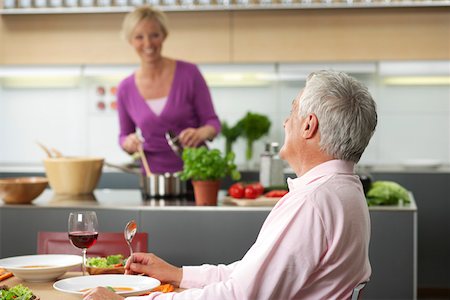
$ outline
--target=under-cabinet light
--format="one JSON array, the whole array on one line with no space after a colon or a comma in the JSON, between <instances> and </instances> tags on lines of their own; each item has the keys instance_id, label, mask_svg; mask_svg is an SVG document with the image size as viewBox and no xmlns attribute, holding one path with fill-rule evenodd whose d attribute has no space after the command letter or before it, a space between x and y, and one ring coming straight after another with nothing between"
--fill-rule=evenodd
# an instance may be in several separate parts
<instances>
[{"instance_id":1,"label":"under-cabinet light","mask_svg":"<svg viewBox=\"0 0 450 300\"><path fill-rule=\"evenodd\" d=\"M394 76L390 77L383 77L383 83L387 85L415 85L419 86L428 85L450 85L450 76Z\"/></svg>"},{"instance_id":2,"label":"under-cabinet light","mask_svg":"<svg viewBox=\"0 0 450 300\"><path fill-rule=\"evenodd\" d=\"M0 67L0 82L3 87L8 88L50 88L55 87L59 88L74 87L78 86L80 84L81 76L81 70L79 67L71 66L53 66L49 67L43 66L35 66L31 67L25 66L7 66L5 67Z\"/></svg>"},{"instance_id":3,"label":"under-cabinet light","mask_svg":"<svg viewBox=\"0 0 450 300\"><path fill-rule=\"evenodd\" d=\"M234 86L239 87L264 86L270 84L274 77L272 74L258 73L204 73L205 80L206 80L209 86L216 87L230 87Z\"/></svg>"},{"instance_id":4,"label":"under-cabinet light","mask_svg":"<svg viewBox=\"0 0 450 300\"><path fill-rule=\"evenodd\" d=\"M80 77L60 77L56 76L34 77L29 76L27 77L8 77L0 79L1 85L5 88L70 88L79 86L80 82Z\"/></svg>"}]
</instances>

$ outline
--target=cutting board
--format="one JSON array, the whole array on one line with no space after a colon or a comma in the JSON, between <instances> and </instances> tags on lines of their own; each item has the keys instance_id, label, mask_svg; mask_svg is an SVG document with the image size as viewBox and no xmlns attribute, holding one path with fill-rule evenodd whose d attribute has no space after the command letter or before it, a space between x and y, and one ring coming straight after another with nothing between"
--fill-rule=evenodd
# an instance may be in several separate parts
<instances>
[{"instance_id":1,"label":"cutting board","mask_svg":"<svg viewBox=\"0 0 450 300\"><path fill-rule=\"evenodd\" d=\"M227 196L223 199L223 203L226 204L233 204L239 206L251 207L251 206L255 207L256 206L262 206L273 207L278 201L282 197L259 197L255 199L238 199Z\"/></svg>"}]
</instances>

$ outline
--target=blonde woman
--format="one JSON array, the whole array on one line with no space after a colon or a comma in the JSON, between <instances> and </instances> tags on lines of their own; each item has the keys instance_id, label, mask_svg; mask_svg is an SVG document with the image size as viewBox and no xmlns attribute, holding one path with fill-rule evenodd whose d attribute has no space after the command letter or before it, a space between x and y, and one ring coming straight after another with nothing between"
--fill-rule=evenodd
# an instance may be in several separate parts
<instances>
[{"instance_id":1,"label":"blonde woman","mask_svg":"<svg viewBox=\"0 0 450 300\"><path fill-rule=\"evenodd\" d=\"M122 80L118 88L118 106L120 130L119 143L126 152L133 153L137 151L141 142L152 172L157 173L174 172L179 171L183 168L182 160L172 151L165 138L165 132L170 130L178 135L183 146L188 147L195 147L203 144L205 140L212 140L220 131L220 122L215 112L209 90L205 81L196 65L184 61L171 59L162 55L163 45L168 35L167 19L164 13L149 6L142 6L127 15L123 22L122 32L123 36L135 50L141 61L140 67L132 74ZM136 135L137 128L141 130L143 140Z\"/></svg>"}]
</instances>

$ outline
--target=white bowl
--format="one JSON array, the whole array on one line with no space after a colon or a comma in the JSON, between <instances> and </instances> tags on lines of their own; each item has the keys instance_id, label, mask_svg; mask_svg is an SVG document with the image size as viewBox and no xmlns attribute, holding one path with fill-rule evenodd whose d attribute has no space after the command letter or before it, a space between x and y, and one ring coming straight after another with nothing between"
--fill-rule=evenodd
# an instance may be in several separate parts
<instances>
[{"instance_id":1,"label":"white bowl","mask_svg":"<svg viewBox=\"0 0 450 300\"><path fill-rule=\"evenodd\" d=\"M82 257L77 255L47 254L49 255L32 255L12 257L0 259L0 267L12 272L15 276L29 282L43 282L52 281L66 273L66 272L72 268L82 264Z\"/></svg>"}]
</instances>

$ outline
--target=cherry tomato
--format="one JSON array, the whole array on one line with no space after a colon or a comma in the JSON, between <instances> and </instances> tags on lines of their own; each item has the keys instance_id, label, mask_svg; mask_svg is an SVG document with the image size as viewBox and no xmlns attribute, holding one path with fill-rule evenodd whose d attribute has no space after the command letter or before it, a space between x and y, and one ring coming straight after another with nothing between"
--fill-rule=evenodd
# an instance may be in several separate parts
<instances>
[{"instance_id":1,"label":"cherry tomato","mask_svg":"<svg viewBox=\"0 0 450 300\"><path fill-rule=\"evenodd\" d=\"M245 187L245 198L252 199L254 199L258 197L259 196L257 190L251 185L249 185Z\"/></svg>"},{"instance_id":2,"label":"cherry tomato","mask_svg":"<svg viewBox=\"0 0 450 300\"><path fill-rule=\"evenodd\" d=\"M229 195L234 198L238 198L239 199L244 197L245 192L244 185L241 183L236 183L232 185L231 185L229 189L228 190Z\"/></svg>"}]
</instances>

